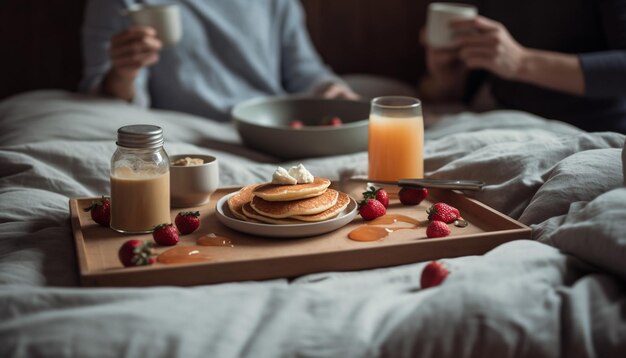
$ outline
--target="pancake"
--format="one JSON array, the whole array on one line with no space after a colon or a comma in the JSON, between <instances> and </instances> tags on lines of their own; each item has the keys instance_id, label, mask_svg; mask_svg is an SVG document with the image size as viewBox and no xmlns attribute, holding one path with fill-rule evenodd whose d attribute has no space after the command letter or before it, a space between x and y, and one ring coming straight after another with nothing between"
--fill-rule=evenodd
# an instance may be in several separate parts
<instances>
[{"instance_id":1,"label":"pancake","mask_svg":"<svg viewBox=\"0 0 626 358\"><path fill-rule=\"evenodd\" d=\"M330 208L320 213L311 215L298 215L286 218L272 218L260 214L253 209L250 203L246 203L242 208L242 212L248 217L247 220L253 220L273 224L302 224L310 222L318 222L327 220L337 216L340 213L347 207L350 202L350 197L344 193L340 192L336 204Z\"/></svg>"},{"instance_id":2,"label":"pancake","mask_svg":"<svg viewBox=\"0 0 626 358\"><path fill-rule=\"evenodd\" d=\"M293 219L285 218L273 218L262 215L256 212L251 206L250 202L249 202L242 206L242 212L247 216L246 220L251 220L258 221L271 224L301 224L305 222Z\"/></svg>"},{"instance_id":3,"label":"pancake","mask_svg":"<svg viewBox=\"0 0 626 358\"><path fill-rule=\"evenodd\" d=\"M339 194L335 189L325 189L324 193L313 197L304 199L278 202L276 201L267 201L256 195L252 198L251 207L258 213L264 216L275 218L285 218L297 215L311 215L320 213L334 206L337 202Z\"/></svg>"},{"instance_id":4,"label":"pancake","mask_svg":"<svg viewBox=\"0 0 626 358\"><path fill-rule=\"evenodd\" d=\"M242 208L245 204L250 202L253 196L252 191L261 184L252 184L254 185L249 185L242 188L235 194L229 198L227 202L230 210L233 215L237 218L242 220L246 220L249 218L243 213Z\"/></svg>"},{"instance_id":5,"label":"pancake","mask_svg":"<svg viewBox=\"0 0 626 358\"><path fill-rule=\"evenodd\" d=\"M322 195L331 184L330 180L325 178L315 177L312 183L288 185L272 184L271 183L263 184L254 189L253 194L258 197L267 201L288 201L304 199Z\"/></svg>"},{"instance_id":6,"label":"pancake","mask_svg":"<svg viewBox=\"0 0 626 358\"><path fill-rule=\"evenodd\" d=\"M332 218L336 216L340 213L347 207L350 202L350 197L346 194L340 191L338 197L336 204L328 209L317 214L311 215L295 215L291 217L291 218L303 221L310 222L317 222L326 220Z\"/></svg>"}]
</instances>

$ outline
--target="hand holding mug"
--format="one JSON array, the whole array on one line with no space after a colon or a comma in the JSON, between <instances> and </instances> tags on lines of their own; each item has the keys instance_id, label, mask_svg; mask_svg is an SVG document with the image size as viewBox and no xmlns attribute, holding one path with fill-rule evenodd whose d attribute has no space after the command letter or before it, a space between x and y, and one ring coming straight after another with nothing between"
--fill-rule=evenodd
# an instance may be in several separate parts
<instances>
[{"instance_id":1,"label":"hand holding mug","mask_svg":"<svg viewBox=\"0 0 626 358\"><path fill-rule=\"evenodd\" d=\"M429 5L425 31L422 31L420 39L426 50L426 63L429 75L428 79L422 82L420 89L426 98L436 99L458 99L462 94L462 90L467 71L465 64L460 60L458 50L454 41L455 31L449 26L452 21L458 19L470 19L477 16L478 10L475 6L451 3L434 2Z\"/></svg>"},{"instance_id":2,"label":"hand holding mug","mask_svg":"<svg viewBox=\"0 0 626 358\"><path fill-rule=\"evenodd\" d=\"M182 28L180 10L176 4L153 5L135 4L122 11L122 15L128 18L131 25L127 30L115 35L111 41L110 56L114 74L125 80L134 80L141 68L149 66L157 62L159 57L159 53L163 47L173 46L182 38Z\"/></svg>"},{"instance_id":3,"label":"hand holding mug","mask_svg":"<svg viewBox=\"0 0 626 358\"><path fill-rule=\"evenodd\" d=\"M471 19L476 17L478 13L477 7L465 4L435 2L428 5L428 13L426 21L426 41L431 48L444 49L451 49L455 47L454 38L455 30L449 26L453 20L464 19Z\"/></svg>"},{"instance_id":4,"label":"hand holding mug","mask_svg":"<svg viewBox=\"0 0 626 358\"><path fill-rule=\"evenodd\" d=\"M471 19L466 19L453 20L450 25L456 34L454 38L455 43L458 47L459 57L469 69L482 69L487 70L505 79L516 79L522 69L524 59L526 55L526 49L514 40L506 28L500 23L481 16Z\"/></svg>"},{"instance_id":5,"label":"hand holding mug","mask_svg":"<svg viewBox=\"0 0 626 358\"><path fill-rule=\"evenodd\" d=\"M141 68L152 65L158 61L160 51L162 47L161 41L156 36L156 32L153 28L149 27L134 26L113 36L109 52L113 70L117 76L130 80L134 80L138 74Z\"/></svg>"},{"instance_id":6,"label":"hand holding mug","mask_svg":"<svg viewBox=\"0 0 626 358\"><path fill-rule=\"evenodd\" d=\"M425 55L426 65L429 74L435 78L441 79L445 79L448 77L455 77L462 76L466 71L464 64L459 57L458 50L455 48L440 48L431 46L427 40L428 34L425 32L428 30L422 30L420 37L420 41L425 49Z\"/></svg>"},{"instance_id":7,"label":"hand holding mug","mask_svg":"<svg viewBox=\"0 0 626 358\"><path fill-rule=\"evenodd\" d=\"M452 98L460 97L467 72L467 68L463 62L459 57L458 49L454 48L444 48L434 47L430 45L427 39L428 37L427 30L422 30L420 40L425 50L425 58L427 70L429 75L428 80L423 81L420 89L426 98Z\"/></svg>"}]
</instances>

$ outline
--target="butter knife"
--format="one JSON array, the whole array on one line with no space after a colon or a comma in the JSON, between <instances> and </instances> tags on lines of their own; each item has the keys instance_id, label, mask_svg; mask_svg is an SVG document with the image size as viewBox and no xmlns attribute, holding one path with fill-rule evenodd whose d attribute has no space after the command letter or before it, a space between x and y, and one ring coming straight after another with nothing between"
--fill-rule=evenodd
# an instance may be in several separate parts
<instances>
[{"instance_id":1,"label":"butter knife","mask_svg":"<svg viewBox=\"0 0 626 358\"><path fill-rule=\"evenodd\" d=\"M398 181L391 181L371 180L367 178L359 177L352 177L348 180L359 182L387 185L396 185L402 187L418 187L435 188L459 190L469 190L480 191L485 184L485 182L477 180L460 180L438 179L401 179Z\"/></svg>"}]
</instances>

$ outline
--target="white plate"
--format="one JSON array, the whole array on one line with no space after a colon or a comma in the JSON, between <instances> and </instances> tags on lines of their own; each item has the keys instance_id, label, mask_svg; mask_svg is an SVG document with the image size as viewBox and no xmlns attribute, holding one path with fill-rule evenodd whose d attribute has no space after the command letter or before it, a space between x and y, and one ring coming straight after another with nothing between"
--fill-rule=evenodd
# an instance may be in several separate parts
<instances>
[{"instance_id":1,"label":"white plate","mask_svg":"<svg viewBox=\"0 0 626 358\"><path fill-rule=\"evenodd\" d=\"M270 237L287 237L291 238L313 236L322 234L336 230L344 226L353 220L357 212L357 204L355 200L350 197L350 202L346 208L334 218L320 222L305 222L297 224L268 224L243 221L233 216L228 207L227 200L237 192L226 195L219 199L216 205L216 211L219 221L228 227L238 231L254 235Z\"/></svg>"}]
</instances>

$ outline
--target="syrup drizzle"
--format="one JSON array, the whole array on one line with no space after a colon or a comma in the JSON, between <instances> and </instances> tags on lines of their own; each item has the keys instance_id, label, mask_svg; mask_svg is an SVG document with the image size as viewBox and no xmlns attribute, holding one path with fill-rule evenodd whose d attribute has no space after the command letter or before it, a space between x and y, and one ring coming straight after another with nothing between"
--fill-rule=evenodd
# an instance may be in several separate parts
<instances>
[{"instance_id":1,"label":"syrup drizzle","mask_svg":"<svg viewBox=\"0 0 626 358\"><path fill-rule=\"evenodd\" d=\"M179 246L168 250L164 252L157 256L157 262L165 264L171 264L192 263L208 261L212 259L209 255L205 254L200 251L201 247L195 246Z\"/></svg>"},{"instance_id":2,"label":"syrup drizzle","mask_svg":"<svg viewBox=\"0 0 626 358\"><path fill-rule=\"evenodd\" d=\"M364 242L377 241L385 238L395 231L399 230L414 229L419 227L423 224L418 220L404 215L394 214L388 214L371 221L364 225L362 225L351 231L348 235L349 239L356 241Z\"/></svg>"},{"instance_id":3,"label":"syrup drizzle","mask_svg":"<svg viewBox=\"0 0 626 358\"><path fill-rule=\"evenodd\" d=\"M220 247L233 247L235 246L232 240L226 237L220 236L212 233L199 237L196 241L196 246L178 246L165 251L157 256L157 262L165 264L170 264L193 263L213 260L211 256L203 252L207 246Z\"/></svg>"},{"instance_id":4,"label":"syrup drizzle","mask_svg":"<svg viewBox=\"0 0 626 358\"><path fill-rule=\"evenodd\" d=\"M213 233L211 233L206 235L202 236L196 240L196 244L202 246L212 246L229 247L233 247L235 246L232 240L226 237L218 236Z\"/></svg>"}]
</instances>

